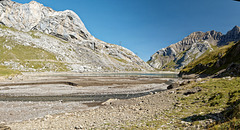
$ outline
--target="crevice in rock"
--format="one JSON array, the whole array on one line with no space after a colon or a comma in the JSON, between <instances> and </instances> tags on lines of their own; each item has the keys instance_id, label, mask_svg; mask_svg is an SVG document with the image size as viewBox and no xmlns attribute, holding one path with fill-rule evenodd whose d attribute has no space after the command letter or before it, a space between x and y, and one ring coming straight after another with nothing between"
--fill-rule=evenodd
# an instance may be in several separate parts
<instances>
[{"instance_id":1,"label":"crevice in rock","mask_svg":"<svg viewBox=\"0 0 240 130\"><path fill-rule=\"evenodd\" d=\"M62 39L66 41L68 41L68 38L62 35L57 33L51 32L50 35L52 35Z\"/></svg>"}]
</instances>

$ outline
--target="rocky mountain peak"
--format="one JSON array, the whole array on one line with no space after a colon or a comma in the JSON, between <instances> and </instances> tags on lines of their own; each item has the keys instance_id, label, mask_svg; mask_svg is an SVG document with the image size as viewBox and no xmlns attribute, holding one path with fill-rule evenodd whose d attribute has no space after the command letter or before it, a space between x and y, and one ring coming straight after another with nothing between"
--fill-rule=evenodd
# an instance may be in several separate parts
<instances>
[{"instance_id":1,"label":"rocky mountain peak","mask_svg":"<svg viewBox=\"0 0 240 130\"><path fill-rule=\"evenodd\" d=\"M220 32L218 32L214 30L206 32L202 32L200 31L191 33L191 34L186 37L182 40L165 48L158 51L154 54L152 56L148 62L152 67L159 69L171 68L172 69L179 69L185 66L193 60L199 57L203 54L208 50L212 50L211 45L217 45L219 46L228 44L229 42L236 41L240 40L240 27L236 26L225 35L224 35Z\"/></svg>"},{"instance_id":2,"label":"rocky mountain peak","mask_svg":"<svg viewBox=\"0 0 240 130\"><path fill-rule=\"evenodd\" d=\"M94 37L86 30L85 26L77 14L72 11L68 10L64 11L60 11L58 12L48 7L46 7L39 3L35 1L31 1L30 3L24 4L17 3L9 0L5 0L0 2L0 23L1 23L9 27L12 27L25 32L32 30L36 30L59 37L67 41L76 40L86 40L91 39Z\"/></svg>"},{"instance_id":3,"label":"rocky mountain peak","mask_svg":"<svg viewBox=\"0 0 240 130\"><path fill-rule=\"evenodd\" d=\"M235 37L238 35L239 35L240 31L240 27L239 26L235 26L232 30L228 31L226 35L231 35Z\"/></svg>"},{"instance_id":4,"label":"rocky mountain peak","mask_svg":"<svg viewBox=\"0 0 240 130\"><path fill-rule=\"evenodd\" d=\"M231 30L236 30L240 31L240 27L237 25Z\"/></svg>"},{"instance_id":5,"label":"rocky mountain peak","mask_svg":"<svg viewBox=\"0 0 240 130\"><path fill-rule=\"evenodd\" d=\"M233 29L227 32L226 35L224 35L221 39L218 44L219 46L226 45L230 42L235 41L236 42L240 40L240 27L236 25Z\"/></svg>"},{"instance_id":6,"label":"rocky mountain peak","mask_svg":"<svg viewBox=\"0 0 240 130\"><path fill-rule=\"evenodd\" d=\"M170 45L169 47L173 48L176 51L174 52L180 53L180 52L188 50L192 45L193 43L200 42L204 40L207 40L212 42L210 43L215 45L217 41L221 39L222 34L221 32L217 32L213 30L211 31L205 32L197 31L199 32L194 32L189 35L182 40L178 42L175 44Z\"/></svg>"},{"instance_id":7,"label":"rocky mountain peak","mask_svg":"<svg viewBox=\"0 0 240 130\"><path fill-rule=\"evenodd\" d=\"M201 37L204 33L200 31L196 32L194 32L187 36L186 38L192 38Z\"/></svg>"}]
</instances>

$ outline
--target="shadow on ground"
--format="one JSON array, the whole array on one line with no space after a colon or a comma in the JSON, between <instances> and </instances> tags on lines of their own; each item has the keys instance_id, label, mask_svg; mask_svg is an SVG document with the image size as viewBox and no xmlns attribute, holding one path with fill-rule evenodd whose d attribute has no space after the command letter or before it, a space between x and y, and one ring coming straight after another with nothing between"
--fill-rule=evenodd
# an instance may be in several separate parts
<instances>
[{"instance_id":1,"label":"shadow on ground","mask_svg":"<svg viewBox=\"0 0 240 130\"><path fill-rule=\"evenodd\" d=\"M209 125L211 126L207 126L210 127L214 125L216 125L223 124L223 123L231 121L233 119L240 119L240 100L238 100L234 102L230 103L230 99L229 102L226 104L230 105L223 111L218 113L211 113L204 115L197 115L189 116L185 118L180 119L187 122L191 122L192 123L196 121L201 121L209 119L213 120L216 123ZM240 126L238 126L237 129L240 129ZM236 128L235 126L234 128Z\"/></svg>"}]
</instances>

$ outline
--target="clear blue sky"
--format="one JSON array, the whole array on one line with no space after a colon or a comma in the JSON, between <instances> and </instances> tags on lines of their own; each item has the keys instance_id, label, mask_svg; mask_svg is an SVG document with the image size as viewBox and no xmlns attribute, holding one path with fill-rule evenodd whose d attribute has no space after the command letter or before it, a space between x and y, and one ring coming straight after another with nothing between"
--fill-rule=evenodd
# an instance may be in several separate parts
<instances>
[{"instance_id":1,"label":"clear blue sky","mask_svg":"<svg viewBox=\"0 0 240 130\"><path fill-rule=\"evenodd\" d=\"M204 32L214 30L225 33L236 25L240 25L240 2L236 2L232 0L35 0L58 11L62 11L67 9L72 10L78 14L91 34L97 38L109 43L121 45L131 50L139 56L145 61L147 61L153 53L160 49L168 46L181 40L194 31L202 31ZM32 0L12 0L21 3L27 3Z\"/></svg>"}]
</instances>

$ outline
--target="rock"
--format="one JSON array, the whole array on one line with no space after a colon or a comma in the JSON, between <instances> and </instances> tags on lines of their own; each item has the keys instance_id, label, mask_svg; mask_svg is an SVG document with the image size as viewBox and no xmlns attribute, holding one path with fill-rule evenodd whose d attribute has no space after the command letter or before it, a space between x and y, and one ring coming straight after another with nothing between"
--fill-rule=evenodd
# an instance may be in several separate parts
<instances>
[{"instance_id":1,"label":"rock","mask_svg":"<svg viewBox=\"0 0 240 130\"><path fill-rule=\"evenodd\" d=\"M198 78L194 81L199 82L203 79L202 78Z\"/></svg>"},{"instance_id":2,"label":"rock","mask_svg":"<svg viewBox=\"0 0 240 130\"><path fill-rule=\"evenodd\" d=\"M174 83L170 84L167 88L167 89L171 89L176 88L179 86L177 83Z\"/></svg>"},{"instance_id":3,"label":"rock","mask_svg":"<svg viewBox=\"0 0 240 130\"><path fill-rule=\"evenodd\" d=\"M174 70L177 69L181 69L187 65L193 60L198 58L202 55L208 50L213 50L212 45L216 45L219 46L228 44L228 42L233 41L239 41L240 39L240 27L236 26L234 28L225 35L224 35L220 32L213 31L203 32L195 32L184 38L183 40L169 46L158 51L154 54L153 54L148 62L153 68L160 69L170 69Z\"/></svg>"},{"instance_id":4,"label":"rock","mask_svg":"<svg viewBox=\"0 0 240 130\"><path fill-rule=\"evenodd\" d=\"M11 130L11 128L7 126L0 125L0 130Z\"/></svg>"},{"instance_id":5,"label":"rock","mask_svg":"<svg viewBox=\"0 0 240 130\"><path fill-rule=\"evenodd\" d=\"M203 90L199 87L195 87L191 89L184 92L183 95L187 95L185 96L192 94L194 94Z\"/></svg>"},{"instance_id":6,"label":"rock","mask_svg":"<svg viewBox=\"0 0 240 130\"><path fill-rule=\"evenodd\" d=\"M185 80L180 83L178 84L181 86L187 85L188 84L192 82L189 80Z\"/></svg>"},{"instance_id":7,"label":"rock","mask_svg":"<svg viewBox=\"0 0 240 130\"><path fill-rule=\"evenodd\" d=\"M170 91L169 94L174 94L176 92L174 91Z\"/></svg>"},{"instance_id":8,"label":"rock","mask_svg":"<svg viewBox=\"0 0 240 130\"><path fill-rule=\"evenodd\" d=\"M83 129L83 126L79 125L80 126L75 126L74 129L78 130L79 129Z\"/></svg>"},{"instance_id":9,"label":"rock","mask_svg":"<svg viewBox=\"0 0 240 130\"><path fill-rule=\"evenodd\" d=\"M119 99L110 99L102 103L102 105L110 105L114 102L118 100Z\"/></svg>"}]
</instances>

